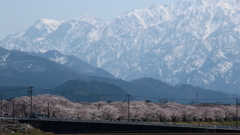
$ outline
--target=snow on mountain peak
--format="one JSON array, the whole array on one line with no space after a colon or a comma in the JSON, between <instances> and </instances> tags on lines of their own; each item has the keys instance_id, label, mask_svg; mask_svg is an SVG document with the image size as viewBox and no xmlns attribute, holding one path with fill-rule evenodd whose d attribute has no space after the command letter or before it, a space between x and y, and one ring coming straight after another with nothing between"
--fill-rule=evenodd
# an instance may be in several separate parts
<instances>
[{"instance_id":1,"label":"snow on mountain peak","mask_svg":"<svg viewBox=\"0 0 240 135\"><path fill-rule=\"evenodd\" d=\"M103 20L91 15L86 14L78 17L76 17L73 19L76 21L83 21L89 23L93 25L96 25L101 22L104 22L104 20Z\"/></svg>"},{"instance_id":2,"label":"snow on mountain peak","mask_svg":"<svg viewBox=\"0 0 240 135\"><path fill-rule=\"evenodd\" d=\"M178 6L180 4L184 6L197 8L199 7L212 5L216 5L223 8L232 10L234 9L238 9L240 6L240 1L238 0L181 0L178 2Z\"/></svg>"},{"instance_id":3,"label":"snow on mountain peak","mask_svg":"<svg viewBox=\"0 0 240 135\"><path fill-rule=\"evenodd\" d=\"M153 26L170 19L171 17L168 10L165 6L159 5L154 5L149 8L137 10L138 9L134 9L121 16L117 17L122 19L125 18L133 18L133 17L137 19L138 21L145 29L151 26Z\"/></svg>"},{"instance_id":4,"label":"snow on mountain peak","mask_svg":"<svg viewBox=\"0 0 240 135\"><path fill-rule=\"evenodd\" d=\"M42 19L37 23L21 31L19 35L24 35L20 37L15 36L16 39L7 39L0 43L5 48L31 51L35 52L51 50L57 50L64 54L71 54L87 61L91 64L105 69L120 78L130 80L142 77L147 76L166 81L173 84L180 83L186 81L198 85L214 83L220 75L231 78L231 72L236 73L235 66L240 64L235 62L240 61L239 54L239 49L240 11L240 0L180 0L179 2L165 6L159 5L154 5L148 8L139 10L132 10L123 15L118 17L110 22L106 22L91 15L85 15L77 17L63 24L53 34L47 34L57 28L59 23L49 20ZM54 60L61 63L66 63L66 58L58 56ZM219 53L214 53L215 49L220 49ZM234 53L230 50L235 50L238 52ZM31 42L36 40L37 38L37 42ZM224 82L224 78L220 78Z\"/></svg>"},{"instance_id":5,"label":"snow on mountain peak","mask_svg":"<svg viewBox=\"0 0 240 135\"><path fill-rule=\"evenodd\" d=\"M55 31L58 27L58 26L64 22L64 21L51 20L47 19L41 19L37 21L33 24L37 27L35 28L38 28L40 30L44 29L48 29L47 30L48 33L52 33L52 31Z\"/></svg>"},{"instance_id":6,"label":"snow on mountain peak","mask_svg":"<svg viewBox=\"0 0 240 135\"><path fill-rule=\"evenodd\" d=\"M59 26L60 25L65 22L63 21L52 20L46 19L41 19L39 20L38 20L33 24L26 27L19 31L14 34L8 36L7 38L30 38L34 39L34 43L36 41L39 41L45 39L46 36L56 30ZM37 30L39 34L40 35L34 35L34 34ZM33 31L34 28L34 33Z\"/></svg>"}]
</instances>

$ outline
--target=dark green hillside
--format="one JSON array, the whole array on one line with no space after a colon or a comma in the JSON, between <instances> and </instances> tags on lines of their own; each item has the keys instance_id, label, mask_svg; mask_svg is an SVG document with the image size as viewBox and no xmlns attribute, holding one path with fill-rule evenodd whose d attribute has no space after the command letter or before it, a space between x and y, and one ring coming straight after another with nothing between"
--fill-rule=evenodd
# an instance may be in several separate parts
<instances>
[{"instance_id":1,"label":"dark green hillside","mask_svg":"<svg viewBox=\"0 0 240 135\"><path fill-rule=\"evenodd\" d=\"M81 102L93 102L104 101L108 102L119 101L127 101L127 97L128 93L121 88L117 86L103 82L89 81L90 82L79 80L72 80L64 83L54 88L50 89L43 89L38 87L34 87L32 90L33 92L33 96L44 94L60 95L72 101ZM28 89L29 91L28 87L11 87L3 86L1 87L0 88L0 94L4 95L3 96L3 99L9 99L13 97L29 96ZM135 100L135 98L131 98L131 100Z\"/></svg>"},{"instance_id":2,"label":"dark green hillside","mask_svg":"<svg viewBox=\"0 0 240 135\"><path fill-rule=\"evenodd\" d=\"M50 91L44 90L46 91L42 93L55 94L60 95L65 97L71 100L71 101L84 102L88 102L107 101L127 101L127 97L125 96L129 93L126 92L121 88L117 86L107 83L103 82L89 81L90 82L79 80L70 80L72 81L68 81L54 88L49 90Z\"/></svg>"},{"instance_id":3,"label":"dark green hillside","mask_svg":"<svg viewBox=\"0 0 240 135\"><path fill-rule=\"evenodd\" d=\"M139 92L148 90L147 91L150 93L152 93L152 97L166 98L166 99L177 102L184 103L204 102L219 103L231 103L229 102L235 103L235 99L230 99L231 98L239 98L240 96L235 94L229 94L217 91L208 90L203 88L198 87L186 84L172 86L161 81L150 78L142 78L140 79L131 81L132 84L134 84L139 87ZM229 99L229 100L227 100L225 99ZM187 100L190 99L192 100ZM223 99L224 99L224 100L220 100Z\"/></svg>"},{"instance_id":4,"label":"dark green hillside","mask_svg":"<svg viewBox=\"0 0 240 135\"><path fill-rule=\"evenodd\" d=\"M69 80L84 78L84 75L79 74L75 72L69 68L65 66L51 61L40 57L30 55L30 54L18 51L11 51L4 49L0 47L0 86L7 86L14 87L25 86L27 87L32 85L32 86L44 88L49 88L54 87Z\"/></svg>"},{"instance_id":5,"label":"dark green hillside","mask_svg":"<svg viewBox=\"0 0 240 135\"><path fill-rule=\"evenodd\" d=\"M216 103L217 102L227 103L232 102L230 103L235 103L235 99L231 100L226 100L220 101L217 99L236 98L240 98L240 96L236 94L230 94L217 91L208 90L203 88L198 87L186 84L179 85L173 86L163 82L162 81L151 78L143 78L135 80L129 82L119 79L113 79L97 77L86 77L83 79L89 81L94 80L100 82L106 82L117 86L120 87L130 94L138 100L150 100L154 102L158 102L158 99L166 99L182 103L186 103L195 102L193 101L194 99L196 104L197 97L197 93L199 101L206 102ZM215 99L217 100L199 100L201 99ZM191 100L184 100L186 99L193 99ZM176 100L178 99L183 99L181 100Z\"/></svg>"},{"instance_id":6,"label":"dark green hillside","mask_svg":"<svg viewBox=\"0 0 240 135\"><path fill-rule=\"evenodd\" d=\"M0 94L2 94L2 99L10 99L15 97L28 96L28 87L11 87L4 86L0 87Z\"/></svg>"}]
</instances>

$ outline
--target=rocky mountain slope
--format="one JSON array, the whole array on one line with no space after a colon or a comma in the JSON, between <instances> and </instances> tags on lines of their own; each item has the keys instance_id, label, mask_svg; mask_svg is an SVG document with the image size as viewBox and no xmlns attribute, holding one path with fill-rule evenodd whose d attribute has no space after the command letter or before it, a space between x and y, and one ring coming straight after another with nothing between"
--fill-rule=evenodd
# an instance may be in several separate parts
<instances>
[{"instance_id":1,"label":"rocky mountain slope","mask_svg":"<svg viewBox=\"0 0 240 135\"><path fill-rule=\"evenodd\" d=\"M51 50L44 53L30 53L30 54L45 58L58 63L66 66L74 70L75 72L86 75L95 76L110 78L116 78L113 75L103 69L99 68L95 68L95 67L72 55L64 55L59 52L55 50Z\"/></svg>"},{"instance_id":2,"label":"rocky mountain slope","mask_svg":"<svg viewBox=\"0 0 240 135\"><path fill-rule=\"evenodd\" d=\"M33 95L46 94L52 94L61 95L73 101L83 102L110 101L127 101L126 95L131 94L131 100L151 100L158 103L158 99L172 99L176 98L189 99L196 99L196 95L199 94L199 99L210 99L214 97L214 99L231 98L231 99L239 97L238 95L228 94L220 92L212 91L189 85L182 85L172 86L161 81L150 78L144 78L136 80L130 82L119 79L83 75L74 71L73 69L59 63L40 57L31 55L28 53L17 51L10 51L0 47L0 88L1 94L6 95L7 99L14 97L25 96L28 94L28 86L34 86ZM175 102L185 103L189 103L189 100L185 102L176 99Z\"/></svg>"},{"instance_id":3,"label":"rocky mountain slope","mask_svg":"<svg viewBox=\"0 0 240 135\"><path fill-rule=\"evenodd\" d=\"M74 55L92 65L106 70L119 78L130 80L143 77L150 77L162 80L171 84L175 84L186 83L211 89L220 90L226 92L240 93L238 90L240 85L239 74L239 60L240 19L240 1L236 0L180 0L179 2L165 6L159 5L155 5L149 8L140 10L133 10L108 22L89 15L81 16L69 21L57 21L42 19L14 34L10 35L0 42L0 46L9 49L14 49L32 52L45 52L49 50L56 50L66 55Z\"/></svg>"},{"instance_id":4,"label":"rocky mountain slope","mask_svg":"<svg viewBox=\"0 0 240 135\"><path fill-rule=\"evenodd\" d=\"M76 73L71 69L66 66L57 63L37 56L30 55L30 54L18 51L11 51L4 49L0 47L0 86L17 86L26 87L33 86L43 88L47 88L54 87L69 80L82 78L86 77L84 75Z\"/></svg>"}]
</instances>

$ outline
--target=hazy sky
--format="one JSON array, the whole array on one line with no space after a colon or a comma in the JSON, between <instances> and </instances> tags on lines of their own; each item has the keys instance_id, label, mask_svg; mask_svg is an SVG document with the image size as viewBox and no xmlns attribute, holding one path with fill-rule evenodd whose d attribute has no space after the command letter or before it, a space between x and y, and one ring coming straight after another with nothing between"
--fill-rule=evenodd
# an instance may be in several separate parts
<instances>
[{"instance_id":1,"label":"hazy sky","mask_svg":"<svg viewBox=\"0 0 240 135\"><path fill-rule=\"evenodd\" d=\"M46 19L63 20L67 21L81 15L87 14L92 15L105 20L110 20L129 11L133 9L140 9L147 8L155 4L158 5L165 5L176 2L179 0L0 0L0 41L8 35L16 32L24 27L34 23L36 20L44 18Z\"/></svg>"}]
</instances>

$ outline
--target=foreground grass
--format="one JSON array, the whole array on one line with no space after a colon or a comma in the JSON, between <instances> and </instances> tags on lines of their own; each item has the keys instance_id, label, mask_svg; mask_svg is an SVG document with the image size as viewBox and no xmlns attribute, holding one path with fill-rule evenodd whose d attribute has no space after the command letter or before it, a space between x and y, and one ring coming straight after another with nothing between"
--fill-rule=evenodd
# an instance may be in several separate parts
<instances>
[{"instance_id":1,"label":"foreground grass","mask_svg":"<svg viewBox=\"0 0 240 135\"><path fill-rule=\"evenodd\" d=\"M81 134L57 134L60 135L240 135L240 133L83 133ZM22 134L18 133L6 134L0 134L1 135L54 135L53 133L37 132L32 132L34 133Z\"/></svg>"},{"instance_id":2,"label":"foreground grass","mask_svg":"<svg viewBox=\"0 0 240 135\"><path fill-rule=\"evenodd\" d=\"M194 124L209 125L227 125L232 126L236 125L236 121L211 121L207 122L203 121L192 121L188 122L176 122L179 124ZM240 125L240 122L239 123Z\"/></svg>"},{"instance_id":3,"label":"foreground grass","mask_svg":"<svg viewBox=\"0 0 240 135\"><path fill-rule=\"evenodd\" d=\"M88 133L90 134L86 133L84 134L84 133L82 134L73 134L75 135L240 135L240 133ZM60 134L63 135L70 135L68 134Z\"/></svg>"},{"instance_id":4,"label":"foreground grass","mask_svg":"<svg viewBox=\"0 0 240 135\"><path fill-rule=\"evenodd\" d=\"M34 129L26 133L0 133L0 135L53 135L55 134L51 133L44 132L38 129Z\"/></svg>"},{"instance_id":5,"label":"foreground grass","mask_svg":"<svg viewBox=\"0 0 240 135\"><path fill-rule=\"evenodd\" d=\"M236 125L236 121L207 121L209 122L203 121L190 121L186 122L180 121L181 122L176 122L176 124L192 124L199 125L197 124L206 125L220 125L235 126ZM158 123L172 124L174 123L172 122L160 122ZM240 125L240 120L238 123L239 127ZM159 122L155 122L157 123Z\"/></svg>"},{"instance_id":6,"label":"foreground grass","mask_svg":"<svg viewBox=\"0 0 240 135\"><path fill-rule=\"evenodd\" d=\"M60 135L240 135L240 133L81 133L79 134L57 134ZM25 133L27 134L19 133L3 134L0 133L0 135L54 135L53 133L37 132L34 132L30 133Z\"/></svg>"}]
</instances>

